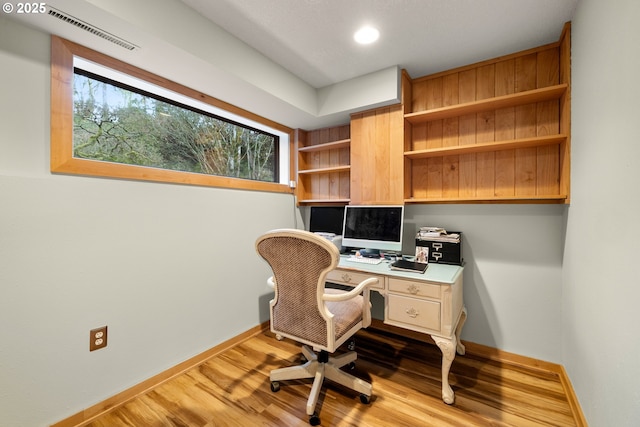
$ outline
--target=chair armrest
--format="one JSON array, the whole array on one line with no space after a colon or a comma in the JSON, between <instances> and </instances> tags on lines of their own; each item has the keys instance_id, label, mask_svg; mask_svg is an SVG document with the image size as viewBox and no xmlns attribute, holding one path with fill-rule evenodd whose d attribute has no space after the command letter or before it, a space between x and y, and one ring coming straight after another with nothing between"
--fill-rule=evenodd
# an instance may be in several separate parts
<instances>
[{"instance_id":1,"label":"chair armrest","mask_svg":"<svg viewBox=\"0 0 640 427\"><path fill-rule=\"evenodd\" d=\"M360 294L364 291L369 291L369 286L370 286L379 282L379 278L368 278L361 282L354 288L348 292L336 294L323 294L323 301L330 301L335 302L348 300Z\"/></svg>"}]
</instances>

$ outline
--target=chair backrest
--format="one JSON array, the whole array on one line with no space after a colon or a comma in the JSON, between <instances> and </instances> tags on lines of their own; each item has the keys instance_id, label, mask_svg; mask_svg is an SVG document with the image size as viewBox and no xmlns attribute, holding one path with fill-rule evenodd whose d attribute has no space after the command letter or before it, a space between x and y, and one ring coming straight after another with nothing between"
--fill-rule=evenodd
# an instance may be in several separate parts
<instances>
[{"instance_id":1,"label":"chair backrest","mask_svg":"<svg viewBox=\"0 0 640 427\"><path fill-rule=\"evenodd\" d=\"M328 345L329 335L334 333L333 328L332 317L324 307L323 296L326 274L338 266L340 253L334 244L322 237L306 231L293 229L271 230L256 241L256 251L271 265L275 286L275 295L271 303L271 330L277 334L310 344Z\"/></svg>"}]
</instances>

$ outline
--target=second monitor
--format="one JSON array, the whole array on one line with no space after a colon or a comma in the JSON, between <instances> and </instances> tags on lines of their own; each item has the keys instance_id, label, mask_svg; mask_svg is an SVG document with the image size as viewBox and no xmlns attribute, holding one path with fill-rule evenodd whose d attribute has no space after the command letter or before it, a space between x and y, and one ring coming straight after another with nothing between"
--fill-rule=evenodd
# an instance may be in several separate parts
<instances>
[{"instance_id":1,"label":"second monitor","mask_svg":"<svg viewBox=\"0 0 640 427\"><path fill-rule=\"evenodd\" d=\"M315 206L310 208L310 214L309 231L314 232L332 233L336 235L341 235L343 226L345 206Z\"/></svg>"}]
</instances>

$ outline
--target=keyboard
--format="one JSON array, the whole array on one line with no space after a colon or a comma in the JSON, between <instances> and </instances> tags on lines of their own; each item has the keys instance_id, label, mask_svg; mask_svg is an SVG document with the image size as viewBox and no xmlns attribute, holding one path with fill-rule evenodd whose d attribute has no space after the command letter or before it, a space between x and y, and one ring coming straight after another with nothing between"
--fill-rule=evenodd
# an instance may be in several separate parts
<instances>
[{"instance_id":1,"label":"keyboard","mask_svg":"<svg viewBox=\"0 0 640 427\"><path fill-rule=\"evenodd\" d=\"M383 259L381 258L377 258L359 257L351 256L347 258L345 258L346 261L360 263L374 265L380 264L381 263Z\"/></svg>"}]
</instances>

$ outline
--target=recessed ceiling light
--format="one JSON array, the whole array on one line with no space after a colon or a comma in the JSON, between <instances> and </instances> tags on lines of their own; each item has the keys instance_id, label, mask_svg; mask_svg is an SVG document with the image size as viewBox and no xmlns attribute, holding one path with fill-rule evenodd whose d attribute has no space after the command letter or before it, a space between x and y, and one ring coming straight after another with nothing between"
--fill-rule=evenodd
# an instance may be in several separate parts
<instances>
[{"instance_id":1,"label":"recessed ceiling light","mask_svg":"<svg viewBox=\"0 0 640 427\"><path fill-rule=\"evenodd\" d=\"M361 44L369 44L375 42L379 37L379 32L377 29L370 26L365 26L358 30L354 35L355 41Z\"/></svg>"}]
</instances>

